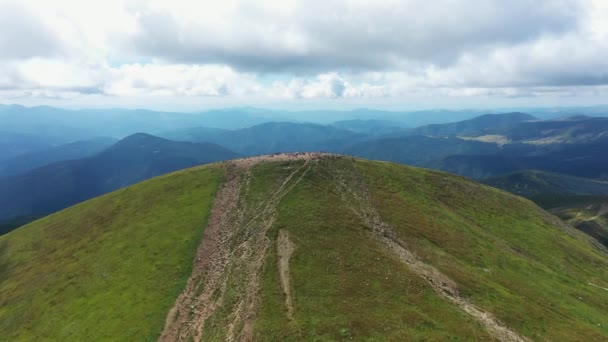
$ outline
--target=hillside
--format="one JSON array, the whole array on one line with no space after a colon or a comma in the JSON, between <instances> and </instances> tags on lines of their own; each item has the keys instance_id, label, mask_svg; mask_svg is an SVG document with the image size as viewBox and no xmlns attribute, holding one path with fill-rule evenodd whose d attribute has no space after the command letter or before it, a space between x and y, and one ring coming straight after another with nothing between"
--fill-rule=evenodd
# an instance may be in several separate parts
<instances>
[{"instance_id":1,"label":"hillside","mask_svg":"<svg viewBox=\"0 0 608 342\"><path fill-rule=\"evenodd\" d=\"M608 137L608 118L582 116L578 116L569 117L558 119L542 121L523 122L507 133L510 139L514 141L519 141L539 145L561 144L588 143Z\"/></svg>"},{"instance_id":2,"label":"hillside","mask_svg":"<svg viewBox=\"0 0 608 342\"><path fill-rule=\"evenodd\" d=\"M539 171L525 170L483 180L484 183L528 198L574 227L590 235L608 247L608 181L576 177Z\"/></svg>"},{"instance_id":3,"label":"hillside","mask_svg":"<svg viewBox=\"0 0 608 342\"><path fill-rule=\"evenodd\" d=\"M565 197L553 198L541 200L541 204L550 207L549 211L573 226L597 239L601 243L608 247L608 196L567 196Z\"/></svg>"},{"instance_id":4,"label":"hillside","mask_svg":"<svg viewBox=\"0 0 608 342\"><path fill-rule=\"evenodd\" d=\"M57 211L80 202L161 174L197 165L234 158L238 155L217 145L207 143L197 144L171 141L145 134L135 134L124 139L98 154L88 158L54 163L17 176L0 178L0 214L0 222L7 221L23 217L37 217Z\"/></svg>"},{"instance_id":5,"label":"hillside","mask_svg":"<svg viewBox=\"0 0 608 342\"><path fill-rule=\"evenodd\" d=\"M451 123L433 124L419 127L411 130L411 134L434 136L456 136L483 141L499 141L503 143L521 143L539 146L545 146L582 143L589 143L607 137L606 133L608 129L608 118L594 117L581 115L549 120L540 120L528 114L520 113L507 113L505 114L491 114L483 115L470 119Z\"/></svg>"},{"instance_id":6,"label":"hillside","mask_svg":"<svg viewBox=\"0 0 608 342\"><path fill-rule=\"evenodd\" d=\"M443 170L477 179L492 177L511 172L533 169L582 177L595 178L606 177L607 160L604 152L608 146L608 139L606 133L608 126L608 119L580 116L542 121L530 115L518 112L502 114L489 114L458 122L428 125L396 133L389 133L383 136L370 137L364 141L352 144L337 151L347 154L377 160L391 161Z\"/></svg>"},{"instance_id":7,"label":"hillside","mask_svg":"<svg viewBox=\"0 0 608 342\"><path fill-rule=\"evenodd\" d=\"M608 182L599 180L576 177L534 170L525 170L482 180L485 184L499 188L518 195L530 198L535 196L542 195L608 195Z\"/></svg>"},{"instance_id":8,"label":"hillside","mask_svg":"<svg viewBox=\"0 0 608 342\"><path fill-rule=\"evenodd\" d=\"M180 141L203 142L209 142L224 146L240 154L249 156L283 152L310 151L336 151L341 147L362 140L366 135L351 131L323 125L282 122L270 122L237 130L224 130L210 129L205 127L164 133L163 137Z\"/></svg>"},{"instance_id":9,"label":"hillside","mask_svg":"<svg viewBox=\"0 0 608 342\"><path fill-rule=\"evenodd\" d=\"M153 340L175 297L181 290L191 271L191 262L210 210L222 171L217 167L208 167L203 170L193 169L139 184L87 202L30 224L0 238L0 335L4 341L20 341Z\"/></svg>"},{"instance_id":10,"label":"hillside","mask_svg":"<svg viewBox=\"0 0 608 342\"><path fill-rule=\"evenodd\" d=\"M0 162L12 158L21 154L42 150L53 146L55 140L45 137L41 137L33 135L4 131L0 131Z\"/></svg>"},{"instance_id":11,"label":"hillside","mask_svg":"<svg viewBox=\"0 0 608 342\"><path fill-rule=\"evenodd\" d=\"M331 124L331 126L344 130L348 130L359 133L379 135L401 133L407 131L407 127L402 122L385 120L375 120L371 119L367 120L354 119L352 120L347 120L337 121Z\"/></svg>"},{"instance_id":12,"label":"hillside","mask_svg":"<svg viewBox=\"0 0 608 342\"><path fill-rule=\"evenodd\" d=\"M404 136L406 137L387 138L372 140L353 144L341 150L345 154L371 159L396 162L406 164L420 166L426 166L431 165L434 161L443 159L453 155L464 155L471 154L492 155L499 152L499 148L496 144L473 141L468 141L456 138L439 138L423 136Z\"/></svg>"},{"instance_id":13,"label":"hillside","mask_svg":"<svg viewBox=\"0 0 608 342\"><path fill-rule=\"evenodd\" d=\"M504 114L488 114L479 116L471 119L450 123L425 125L412 130L412 134L435 136L479 135L490 134L499 134L510 130L514 127L523 122L537 120L536 118L528 114L522 113L506 113Z\"/></svg>"},{"instance_id":14,"label":"hillside","mask_svg":"<svg viewBox=\"0 0 608 342\"><path fill-rule=\"evenodd\" d=\"M4 177L23 173L36 168L56 162L84 158L95 155L116 142L116 139L106 138L99 138L90 140L73 142L37 151L21 154L7 160L0 162L0 177Z\"/></svg>"},{"instance_id":15,"label":"hillside","mask_svg":"<svg viewBox=\"0 0 608 342\"><path fill-rule=\"evenodd\" d=\"M506 173L531 169L586 178L608 179L608 159L605 152L608 148L608 137L603 137L591 142L555 144L552 149L546 151L543 147L522 153L517 153L526 150L519 147L511 149L507 145L497 153L492 155L484 154L452 155L434 162L431 167L473 178L480 179L492 177Z\"/></svg>"},{"instance_id":16,"label":"hillside","mask_svg":"<svg viewBox=\"0 0 608 342\"><path fill-rule=\"evenodd\" d=\"M10 340L81 340L102 339L147 340L160 336L162 341L185 340L467 340L605 340L608 336L608 254L596 241L562 223L527 200L446 173L330 155L292 154L244 159L187 170L154 179L72 207L0 237L0 334ZM216 192L211 210L211 195Z\"/></svg>"}]
</instances>

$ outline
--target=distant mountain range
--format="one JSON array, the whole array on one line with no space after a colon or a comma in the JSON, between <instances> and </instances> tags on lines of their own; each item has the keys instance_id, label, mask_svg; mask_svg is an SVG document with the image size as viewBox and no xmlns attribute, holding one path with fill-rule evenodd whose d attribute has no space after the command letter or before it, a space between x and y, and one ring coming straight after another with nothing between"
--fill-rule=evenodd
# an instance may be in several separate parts
<instances>
[{"instance_id":1,"label":"distant mountain range","mask_svg":"<svg viewBox=\"0 0 608 342\"><path fill-rule=\"evenodd\" d=\"M30 170L56 162L61 161L79 159L91 156L101 151L116 142L116 139L108 138L97 138L92 140L78 141L51 147L40 150L36 149L32 152L24 153L0 162L0 177L15 175L24 173Z\"/></svg>"},{"instance_id":2,"label":"distant mountain range","mask_svg":"<svg viewBox=\"0 0 608 342\"><path fill-rule=\"evenodd\" d=\"M576 195L581 196L608 195L608 181L577 177L534 170L525 170L494 177L483 180L485 184L500 188L521 196L532 198L543 195Z\"/></svg>"},{"instance_id":3,"label":"distant mountain range","mask_svg":"<svg viewBox=\"0 0 608 342\"><path fill-rule=\"evenodd\" d=\"M283 152L314 151L326 151L339 152L342 148L355 142L365 140L368 135L333 127L315 124L307 124L284 122L271 122L237 130L220 130L205 128L195 128L182 131L175 131L162 134L163 137L178 141L209 142L218 144L244 155L256 155Z\"/></svg>"},{"instance_id":4,"label":"distant mountain range","mask_svg":"<svg viewBox=\"0 0 608 342\"><path fill-rule=\"evenodd\" d=\"M496 144L465 140L454 137L441 138L418 135L399 137L378 139L352 144L341 151L346 154L371 159L389 161L419 166L427 166L437 160L441 160L452 155L485 154L492 155L499 152L499 148Z\"/></svg>"},{"instance_id":5,"label":"distant mountain range","mask_svg":"<svg viewBox=\"0 0 608 342\"><path fill-rule=\"evenodd\" d=\"M438 158L426 166L439 169L473 178L481 179L515 171L533 169L582 177L597 178L608 177L608 159L605 155L608 145L608 118L600 118L580 116L545 121L537 120L525 115L516 113L496 116L486 116L456 124L436 125L418 128L413 132L426 132L466 140L490 143L500 147L496 153L465 153L453 154L444 158Z\"/></svg>"},{"instance_id":6,"label":"distant mountain range","mask_svg":"<svg viewBox=\"0 0 608 342\"><path fill-rule=\"evenodd\" d=\"M398 121L370 119L367 120L356 119L352 120L346 120L333 122L331 126L344 130L348 130L359 133L375 135L396 134L403 133L408 131L408 126L403 123Z\"/></svg>"},{"instance_id":7,"label":"distant mountain range","mask_svg":"<svg viewBox=\"0 0 608 342\"><path fill-rule=\"evenodd\" d=\"M7 160L23 154L38 151L52 147L54 142L48 139L31 134L27 134L7 131L0 131L0 161Z\"/></svg>"},{"instance_id":8,"label":"distant mountain range","mask_svg":"<svg viewBox=\"0 0 608 342\"><path fill-rule=\"evenodd\" d=\"M138 132L145 132L157 135L163 132L198 127L211 127L231 130L250 127L269 122L315 123L325 125L335 124L336 128L349 129L363 133L371 133L362 125L358 125L357 121L363 121L368 127L382 122L381 129L386 133L387 123L394 128L408 127L412 128L430 124L449 123L470 119L485 114L499 114L501 111L473 110L439 110L391 111L367 109L345 110L317 110L295 111L266 109L247 107L219 109L187 113L145 110L115 109L99 109L69 110L46 106L28 107L17 105L0 105L0 121L2 125L0 130L8 132L18 132L56 139L55 144L69 143L79 140L87 140L95 136L106 136L116 138L122 138ZM541 119L545 119L584 114L596 116L608 116L608 107L591 107L587 108L536 109L532 108L523 111Z\"/></svg>"},{"instance_id":9,"label":"distant mountain range","mask_svg":"<svg viewBox=\"0 0 608 342\"><path fill-rule=\"evenodd\" d=\"M64 208L91 198L161 174L197 165L234 158L239 155L218 145L207 143L175 142L145 134L135 134L124 139L107 149L91 157L82 159L58 162L16 176L0 178L0 222L29 217L38 217Z\"/></svg>"},{"instance_id":10,"label":"distant mountain range","mask_svg":"<svg viewBox=\"0 0 608 342\"><path fill-rule=\"evenodd\" d=\"M43 339L54 340L378 340L495 340L602 341L608 334L608 181L608 119L579 115L556 119L548 113L511 112L470 117L471 112L426 112L428 117L364 110L348 112L312 111L297 113L313 123L285 119L286 113L249 108L188 114L141 111L65 111L47 107L0 107L0 216L0 339L14 341ZM450 114L452 119L432 123ZM451 171L457 176L427 168Z\"/></svg>"},{"instance_id":11,"label":"distant mountain range","mask_svg":"<svg viewBox=\"0 0 608 342\"><path fill-rule=\"evenodd\" d=\"M133 111L128 118L160 117L153 129L165 128L160 134L164 139L144 134L133 135L108 148L112 138L63 143L58 136L10 132L0 137L0 149L4 149L5 161L0 160L0 183L1 193L0 224L4 219L46 214L91 197L167 172L194 165L241 156L261 155L282 152L323 151L438 169L480 180L491 178L488 183L524 196L532 196L529 192L537 188L539 194L555 191L569 195L583 193L593 195L604 195L603 179L608 179L608 118L582 116L545 120L520 112L484 115L462 121L409 128L401 121L381 119L356 119L336 121L326 125L290 122L267 122L243 128L231 129L196 126L172 129L187 122L155 126L174 115ZM246 109L247 116L264 115L252 109ZM215 111L213 115L242 115L225 111ZM578 192L566 191L572 183ZM561 188L549 189L560 184Z\"/></svg>"},{"instance_id":12,"label":"distant mountain range","mask_svg":"<svg viewBox=\"0 0 608 342\"><path fill-rule=\"evenodd\" d=\"M474 135L476 136L488 134L498 134L511 131L516 126L524 122L538 120L533 116L525 113L517 113L495 114L488 114L480 116L467 120L451 123L437 124L433 124L419 127L411 131L412 134L435 136L461 136Z\"/></svg>"}]
</instances>

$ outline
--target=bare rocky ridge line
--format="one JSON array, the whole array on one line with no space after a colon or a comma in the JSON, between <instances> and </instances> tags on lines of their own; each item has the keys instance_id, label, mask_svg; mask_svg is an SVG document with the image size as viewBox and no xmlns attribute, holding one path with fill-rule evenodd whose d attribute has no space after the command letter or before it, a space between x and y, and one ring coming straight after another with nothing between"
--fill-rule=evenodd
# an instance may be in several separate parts
<instances>
[{"instance_id":1,"label":"bare rocky ridge line","mask_svg":"<svg viewBox=\"0 0 608 342\"><path fill-rule=\"evenodd\" d=\"M291 256L295 250L295 244L289 239L289 235L287 231L283 229L280 229L277 241L277 252L279 259L278 265L281 283L285 296L285 304L287 311L287 315L288 319L293 320L294 316L294 309L290 283L290 275L289 264Z\"/></svg>"},{"instance_id":2,"label":"bare rocky ridge line","mask_svg":"<svg viewBox=\"0 0 608 342\"><path fill-rule=\"evenodd\" d=\"M406 244L400 239L394 229L383 221L377 210L373 205L365 180L355 169L352 175L336 175L336 181L345 202L350 203L355 214L361 218L369 229L374 237L413 271L428 282L436 293L476 319L496 338L501 341L515 342L528 341L528 339L519 335L497 319L492 314L481 309L459 295L456 282L431 265L424 262L418 256L408 249Z\"/></svg>"},{"instance_id":3,"label":"bare rocky ridge line","mask_svg":"<svg viewBox=\"0 0 608 342\"><path fill-rule=\"evenodd\" d=\"M283 197L296 186L310 169L310 162L331 155L318 153L288 153L239 159L223 163L225 180L218 189L208 224L205 230L195 258L192 273L184 289L169 312L159 341L203 341L206 325L224 312L228 312L223 339L229 341L248 341L252 339L254 319L259 302L260 274L271 244L266 234L276 219L276 206ZM252 168L262 162L305 161L287 176L265 201L255 208L247 208L243 197L248 191ZM235 303L227 303L227 290L241 290Z\"/></svg>"}]
</instances>

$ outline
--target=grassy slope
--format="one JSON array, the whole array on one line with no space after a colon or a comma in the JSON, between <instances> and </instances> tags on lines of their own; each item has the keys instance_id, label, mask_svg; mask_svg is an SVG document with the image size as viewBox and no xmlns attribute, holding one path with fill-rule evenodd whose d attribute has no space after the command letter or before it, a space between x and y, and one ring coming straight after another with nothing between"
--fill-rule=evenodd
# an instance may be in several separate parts
<instances>
[{"instance_id":1,"label":"grassy slope","mask_svg":"<svg viewBox=\"0 0 608 342\"><path fill-rule=\"evenodd\" d=\"M0 238L0 335L9 340L50 340L73 341L100 340L154 340L162 328L166 314L189 275L193 258L221 175L220 167L212 165L159 177L78 205L25 226Z\"/></svg>"},{"instance_id":2,"label":"grassy slope","mask_svg":"<svg viewBox=\"0 0 608 342\"><path fill-rule=\"evenodd\" d=\"M489 340L488 334L478 322L438 296L425 281L411 271L371 237L363 223L352 211L353 195L337 184L355 189L355 179L363 179L382 218L398 231L408 248L458 282L461 295L494 314L519 333L537 340L604 340L608 334L608 292L587 283L608 287L608 258L592 248L590 239L577 231L556 227L552 218L528 201L448 174L391 164L347 159L321 159L278 204L276 221L268 235L272 242L263 272L261 300L254 333L257 340ZM221 173L217 166L206 166L151 180L88 202L36 222L0 238L0 334L9 339L96 340L154 340L163 324L166 313L189 274L193 255ZM249 191L244 194L245 204L259 207L285 175L291 173L300 162L261 164L254 169ZM290 262L295 311L294 321L288 321L277 269L276 239L279 229L286 229L297 247ZM208 326L210 336L223 327Z\"/></svg>"},{"instance_id":3,"label":"grassy slope","mask_svg":"<svg viewBox=\"0 0 608 342\"><path fill-rule=\"evenodd\" d=\"M536 339L563 340L601 340L608 336L608 293L587 283L608 287L608 258L594 250L588 238L577 231L563 232L552 223L552 218L528 201L448 174L385 163L358 161L355 168L364 175L376 206L384 220L396 228L412 250L456 281L461 294L495 315L521 334ZM438 297L425 282L399 263L372 239L341 197L330 174L355 172L349 160L323 161L324 166L309 174L280 204L277 221L270 237L276 241L277 229L287 229L297 248L291 261L293 290L295 301L295 320L286 320L284 300L278 277L276 251L271 251L265 268L262 308L256 326L256 337L261 340L305 340L379 339L400 340L487 339L485 330L475 321ZM273 182L277 173L288 171L281 167L263 165L256 170L253 186L263 189Z\"/></svg>"},{"instance_id":4,"label":"grassy slope","mask_svg":"<svg viewBox=\"0 0 608 342\"><path fill-rule=\"evenodd\" d=\"M573 230L563 231L552 224L551 219L529 201L443 173L410 168L386 163L359 162L359 167L365 174L380 213L386 221L397 229L415 252L446 273L460 285L460 292L482 307L490 311L521 334L536 339L561 340L602 340L608 336L608 292L591 286L588 281L608 288L608 258L594 250L588 237Z\"/></svg>"},{"instance_id":5,"label":"grassy slope","mask_svg":"<svg viewBox=\"0 0 608 342\"><path fill-rule=\"evenodd\" d=\"M601 243L608 247L608 196L556 196L554 197L541 198L539 204L571 225L585 232L595 238Z\"/></svg>"},{"instance_id":6,"label":"grassy slope","mask_svg":"<svg viewBox=\"0 0 608 342\"><path fill-rule=\"evenodd\" d=\"M295 320L290 322L286 319L284 301L277 270L277 258L276 249L270 249L263 278L262 308L256 327L257 340L360 340L364 339L381 340L443 340L449 337L462 340L489 340L488 334L476 321L438 297L425 281L416 276L369 236L360 220L353 214L348 205L340 196L331 170L341 169L347 172L355 171L350 160L323 161L304 177L299 185L284 198L278 209L279 214L271 236L275 242L279 229L287 229L297 248L291 260L291 272L295 301ZM279 173L290 172L284 166L260 165L256 170L251 193L263 193L264 189L271 188Z\"/></svg>"}]
</instances>

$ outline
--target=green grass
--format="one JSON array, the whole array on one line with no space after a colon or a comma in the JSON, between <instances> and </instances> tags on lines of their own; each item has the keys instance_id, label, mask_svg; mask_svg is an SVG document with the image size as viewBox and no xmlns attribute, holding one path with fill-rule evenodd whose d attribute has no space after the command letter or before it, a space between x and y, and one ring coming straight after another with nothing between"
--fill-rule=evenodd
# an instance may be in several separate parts
<instances>
[{"instance_id":1,"label":"green grass","mask_svg":"<svg viewBox=\"0 0 608 342\"><path fill-rule=\"evenodd\" d=\"M401 236L416 253L454 279L460 286L460 292L481 307L492 312L500 319L520 333L534 339L563 340L602 340L608 336L608 292L589 286L588 281L608 288L608 258L596 250L587 236L572 229L563 230L554 225L551 217L527 200L444 173L405 167L387 163L375 163L360 161L357 166L365 175L377 207L384 220L400 231Z\"/></svg>"},{"instance_id":2,"label":"green grass","mask_svg":"<svg viewBox=\"0 0 608 342\"><path fill-rule=\"evenodd\" d=\"M21 216L23 217L19 217L5 221L0 222L0 235L2 235L14 230L21 226L25 225L36 220L40 218L40 216L37 217L33 216Z\"/></svg>"},{"instance_id":3,"label":"green grass","mask_svg":"<svg viewBox=\"0 0 608 342\"><path fill-rule=\"evenodd\" d=\"M254 339L273 341L327 341L490 340L488 333L480 323L435 293L428 283L401 262L373 237L356 212L366 191L382 219L395 229L402 241L425 262L445 273L458 284L459 293L481 308L492 313L516 332L535 340L584 341L608 339L608 292L589 283L608 288L608 256L586 235L564 225L528 200L449 174L393 164L346 158L315 161L299 183L276 205L276 220L267 234L270 244L261 276L260 300L254 326ZM193 257L222 174L220 167L212 165L157 178L85 203L27 225L0 238L0 337L10 340L155 340L162 328L166 314L189 275ZM247 215L257 213L284 180L302 161L264 163L255 167L237 206ZM206 323L206 340L223 339L233 310L247 285L239 271L245 266L237 263L226 277L228 286L222 294L224 302ZM291 280L295 311L294 320L288 320L278 270L276 242L280 228L287 231L296 248L290 262ZM237 243L262 224L234 228Z\"/></svg>"},{"instance_id":4,"label":"green grass","mask_svg":"<svg viewBox=\"0 0 608 342\"><path fill-rule=\"evenodd\" d=\"M162 329L168 311L190 274L192 262L222 173L218 166L213 165L163 176L92 200L39 220L0 237L0 336L0 340L109 341L155 340Z\"/></svg>"},{"instance_id":5,"label":"green grass","mask_svg":"<svg viewBox=\"0 0 608 342\"><path fill-rule=\"evenodd\" d=\"M488 336L484 329L474 320L437 296L425 281L415 275L370 237L363 224L350 210L349 203L341 197L334 178L336 170L347 173L355 172L350 160L324 161L313 168L295 189L284 198L278 209L279 215L270 237L275 247L278 229L286 229L297 248L291 260L291 272L295 302L295 319L291 323L287 320L284 299L278 275L276 248L271 249L264 272L263 281L262 307L256 325L256 337L260 340L276 341L299 340L448 340L489 340ZM284 167L271 167L264 165L256 170L252 189L266 189L285 172Z\"/></svg>"},{"instance_id":6,"label":"green grass","mask_svg":"<svg viewBox=\"0 0 608 342\"><path fill-rule=\"evenodd\" d=\"M264 270L262 304L256 326L256 339L261 340L488 340L487 332L475 320L435 294L428 284L398 261L372 239L352 210L353 195L342 196L337 184L338 178L351 188L356 187L356 178L362 176L383 219L396 229L409 248L457 282L461 294L483 309L491 312L515 331L534 340L602 340L608 338L608 293L587 283L608 287L608 257L595 249L587 236L571 229L565 231L556 225L553 218L529 201L449 174L393 164L344 159L323 161L279 204L277 221L269 237L275 244L279 229L287 229L297 248L290 263L295 304L295 319L288 321L278 274L276 250L271 250ZM265 165L257 168L252 189L264 189L281 177L284 167Z\"/></svg>"}]
</instances>

